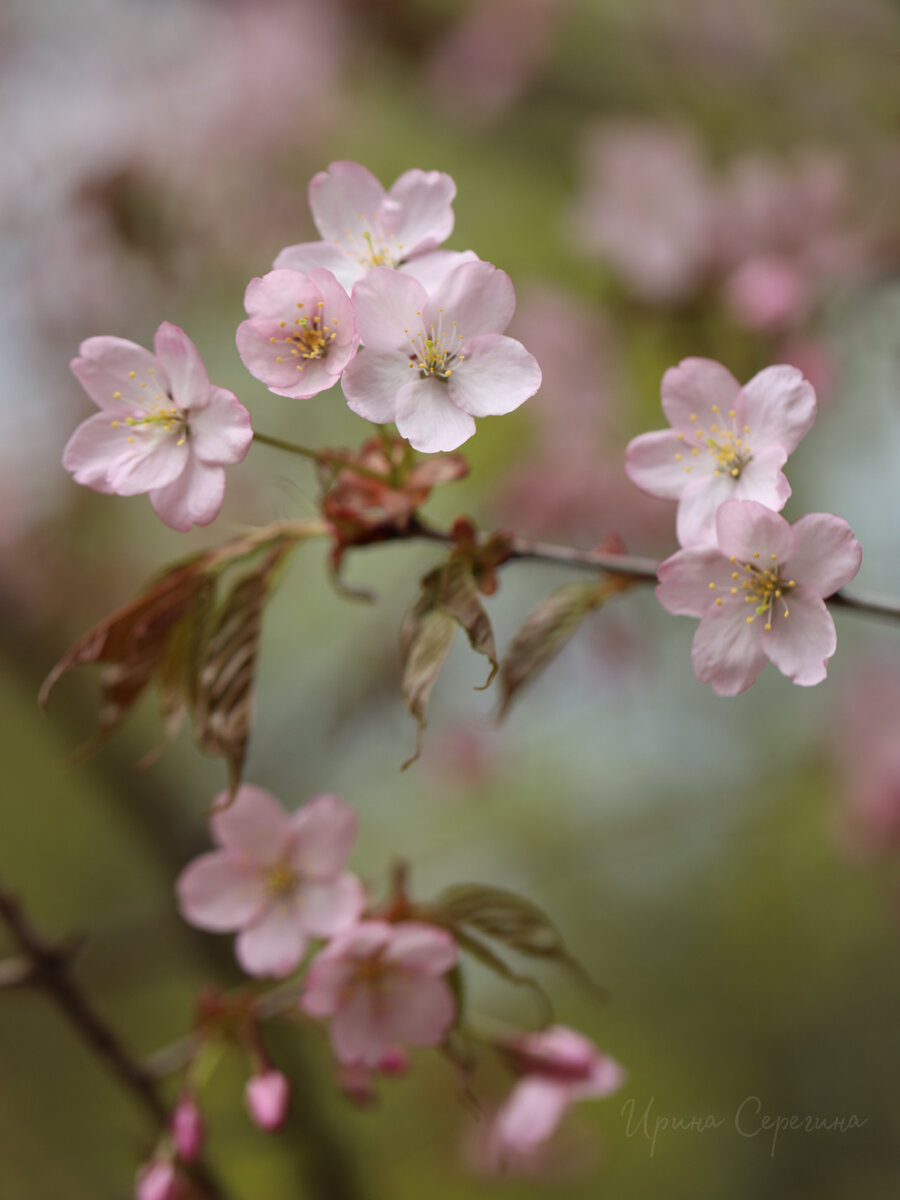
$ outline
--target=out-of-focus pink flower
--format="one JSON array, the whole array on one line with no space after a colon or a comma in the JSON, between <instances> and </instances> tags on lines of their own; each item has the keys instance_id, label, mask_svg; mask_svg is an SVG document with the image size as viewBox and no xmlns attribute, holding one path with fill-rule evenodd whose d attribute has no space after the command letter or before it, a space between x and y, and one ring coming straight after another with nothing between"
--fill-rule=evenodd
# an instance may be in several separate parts
<instances>
[{"instance_id":1,"label":"out-of-focus pink flower","mask_svg":"<svg viewBox=\"0 0 900 1200\"><path fill-rule=\"evenodd\" d=\"M720 695L736 695L750 687L768 661L773 663L782 673L800 686L813 686L826 678L827 663L837 647L834 623L824 601L856 576L861 560L861 548L846 522L831 514L810 514L791 525L778 514L754 501L730 500L721 505L716 520L718 548L680 551L660 565L657 598L668 612L701 618L693 641L692 660L696 677Z\"/></svg>"},{"instance_id":2,"label":"out-of-focus pink flower","mask_svg":"<svg viewBox=\"0 0 900 1200\"><path fill-rule=\"evenodd\" d=\"M335 796L319 795L289 815L269 792L245 783L230 806L214 814L210 822L214 838L223 849L203 855L188 865L175 885L182 914L191 924L213 931L240 931L236 943L237 960L249 974L283 977L300 964L309 937L329 938L353 925L365 906L364 892L358 878L341 870L356 838L356 818L352 810Z\"/></svg>"},{"instance_id":3,"label":"out-of-focus pink flower","mask_svg":"<svg viewBox=\"0 0 900 1200\"><path fill-rule=\"evenodd\" d=\"M193 1095L184 1093L177 1103L171 1118L171 1128L174 1147L180 1159L189 1163L195 1161L201 1152L205 1137L205 1129L201 1112Z\"/></svg>"},{"instance_id":4,"label":"out-of-focus pink flower","mask_svg":"<svg viewBox=\"0 0 900 1200\"><path fill-rule=\"evenodd\" d=\"M135 1180L135 1200L181 1200L185 1193L182 1178L173 1163L169 1160L155 1159L140 1168Z\"/></svg>"},{"instance_id":5,"label":"out-of-focus pink flower","mask_svg":"<svg viewBox=\"0 0 900 1200\"><path fill-rule=\"evenodd\" d=\"M807 280L798 268L788 260L774 255L766 255L746 260L725 282L725 300L738 323L749 329L764 332L774 332L802 319L810 307L810 295Z\"/></svg>"},{"instance_id":6,"label":"out-of-focus pink flower","mask_svg":"<svg viewBox=\"0 0 900 1200\"><path fill-rule=\"evenodd\" d=\"M457 946L448 932L419 922L365 921L334 940L312 961L301 1006L312 1017L330 1019L330 1038L338 1062L375 1067L399 1045L426 1046L441 1043L456 1017L456 1004L444 975L458 962Z\"/></svg>"},{"instance_id":7,"label":"out-of-focus pink flower","mask_svg":"<svg viewBox=\"0 0 900 1200\"><path fill-rule=\"evenodd\" d=\"M236 337L238 350L247 369L277 394L295 398L308 398L332 386L356 352L359 340L353 308L346 293L329 270L315 266L307 274L294 270L278 269L251 281L246 290L245 305L249 318L239 325Z\"/></svg>"},{"instance_id":8,"label":"out-of-focus pink flower","mask_svg":"<svg viewBox=\"0 0 900 1200\"><path fill-rule=\"evenodd\" d=\"M402 174L387 192L369 169L355 162L338 161L313 177L309 187L309 205L322 241L288 246L277 255L273 266L307 272L316 266L328 268L347 291L375 267L396 268L420 278L428 287L454 266L476 257L472 252L435 251L454 229L452 202L457 189L451 177L442 172L413 169Z\"/></svg>"},{"instance_id":9,"label":"out-of-focus pink flower","mask_svg":"<svg viewBox=\"0 0 900 1200\"><path fill-rule=\"evenodd\" d=\"M699 148L687 131L631 121L606 124L592 133L585 144L585 186L572 215L572 240L578 249L603 256L637 296L649 302L666 303L684 299L694 291L708 269L710 253L710 222L716 199Z\"/></svg>"},{"instance_id":10,"label":"out-of-focus pink flower","mask_svg":"<svg viewBox=\"0 0 900 1200\"><path fill-rule=\"evenodd\" d=\"M378 267L353 288L353 299L363 348L345 372L342 385L350 408L359 415L377 423L395 422L398 430L415 449L428 453L455 449L475 433L475 417L510 413L536 392L541 382L541 370L532 355L517 341L503 335L514 313L515 293L509 276L486 262L474 262L456 267L430 296L416 279Z\"/></svg>"},{"instance_id":11,"label":"out-of-focus pink flower","mask_svg":"<svg viewBox=\"0 0 900 1200\"><path fill-rule=\"evenodd\" d=\"M245 1085L245 1101L249 1114L256 1125L267 1132L277 1131L283 1124L287 1116L290 1102L291 1088L289 1081L282 1072L269 1068L259 1074L252 1076Z\"/></svg>"},{"instance_id":12,"label":"out-of-focus pink flower","mask_svg":"<svg viewBox=\"0 0 900 1200\"><path fill-rule=\"evenodd\" d=\"M617 1062L597 1049L589 1039L567 1027L555 1026L541 1032L525 1034L502 1043L501 1048L520 1078L509 1097L494 1118L491 1140L495 1157L501 1163L506 1158L528 1156L554 1133L568 1108L580 1100L607 1097L620 1088L625 1080L625 1072Z\"/></svg>"},{"instance_id":13,"label":"out-of-focus pink flower","mask_svg":"<svg viewBox=\"0 0 900 1200\"><path fill-rule=\"evenodd\" d=\"M125 496L148 492L153 509L170 527L182 531L212 522L221 510L225 483L224 466L242 461L253 439L249 413L231 392L210 384L206 369L191 339L178 327L165 321L156 331L153 353L130 341L115 337L94 337L84 341L70 367L101 412L81 423L64 448L63 464L77 482L103 492Z\"/></svg>"},{"instance_id":14,"label":"out-of-focus pink flower","mask_svg":"<svg viewBox=\"0 0 900 1200\"><path fill-rule=\"evenodd\" d=\"M679 543L686 548L713 547L716 543L716 513L723 502L730 499L756 500L777 511L783 507L792 491L780 468L812 425L816 410L816 394L797 369L785 365L766 368L742 387L725 367L709 359L689 358L665 373L662 383L662 405L673 428L641 435L628 443L625 466L630 479L649 494L679 501L676 524Z\"/></svg>"},{"instance_id":15,"label":"out-of-focus pink flower","mask_svg":"<svg viewBox=\"0 0 900 1200\"><path fill-rule=\"evenodd\" d=\"M426 78L450 117L467 119L473 123L484 124L497 119L518 100L554 48L554 34L560 29L560 13L564 0L483 0L467 10L452 30L437 41L434 54L426 65Z\"/></svg>"}]
</instances>

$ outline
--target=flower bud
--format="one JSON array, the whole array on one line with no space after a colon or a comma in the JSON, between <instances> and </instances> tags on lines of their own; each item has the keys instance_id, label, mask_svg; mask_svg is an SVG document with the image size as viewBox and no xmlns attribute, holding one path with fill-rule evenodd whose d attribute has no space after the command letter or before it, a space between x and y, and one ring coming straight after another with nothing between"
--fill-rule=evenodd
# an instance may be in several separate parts
<instances>
[{"instance_id":1,"label":"flower bud","mask_svg":"<svg viewBox=\"0 0 900 1200\"><path fill-rule=\"evenodd\" d=\"M245 1100L250 1117L261 1129L272 1132L280 1128L286 1119L290 1097L290 1084L286 1077L279 1071L270 1068L248 1080L245 1089Z\"/></svg>"},{"instance_id":2,"label":"flower bud","mask_svg":"<svg viewBox=\"0 0 900 1200\"><path fill-rule=\"evenodd\" d=\"M171 1129L174 1145L179 1158L188 1163L196 1161L201 1152L205 1136L205 1130L202 1115L193 1096L185 1093L179 1100L173 1112L171 1120Z\"/></svg>"},{"instance_id":3,"label":"flower bud","mask_svg":"<svg viewBox=\"0 0 900 1200\"><path fill-rule=\"evenodd\" d=\"M135 1200L180 1200L183 1194L180 1178L173 1163L162 1159L155 1159L140 1168L135 1181Z\"/></svg>"}]
</instances>

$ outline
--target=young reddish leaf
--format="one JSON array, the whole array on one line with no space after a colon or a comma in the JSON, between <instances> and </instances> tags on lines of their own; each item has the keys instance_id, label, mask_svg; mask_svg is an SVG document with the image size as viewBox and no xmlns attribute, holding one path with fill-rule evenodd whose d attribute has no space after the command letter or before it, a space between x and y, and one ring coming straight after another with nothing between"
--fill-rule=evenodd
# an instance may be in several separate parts
<instances>
[{"instance_id":1,"label":"young reddish leaf","mask_svg":"<svg viewBox=\"0 0 900 1200\"><path fill-rule=\"evenodd\" d=\"M501 702L498 716L502 720L519 690L536 676L560 651L577 630L584 618L603 604L613 590L609 580L599 582L578 582L567 584L550 594L527 618L514 637L500 665Z\"/></svg>"},{"instance_id":2,"label":"young reddish leaf","mask_svg":"<svg viewBox=\"0 0 900 1200\"><path fill-rule=\"evenodd\" d=\"M452 557L447 563L431 572L422 581L422 590L406 614L401 625L399 643L403 674L402 690L405 703L418 724L416 749L412 757L403 764L404 770L419 758L427 721L427 707L435 681L449 650L457 625L464 629L473 649L489 659L491 671L483 687L489 686L498 669L494 639L489 619L482 606L470 565Z\"/></svg>"}]
</instances>

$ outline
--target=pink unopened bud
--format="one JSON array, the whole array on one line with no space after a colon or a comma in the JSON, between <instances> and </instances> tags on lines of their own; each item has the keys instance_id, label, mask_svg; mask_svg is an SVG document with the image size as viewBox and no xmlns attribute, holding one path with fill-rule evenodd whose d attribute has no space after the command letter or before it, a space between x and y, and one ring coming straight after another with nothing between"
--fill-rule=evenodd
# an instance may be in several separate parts
<instances>
[{"instance_id":1,"label":"pink unopened bud","mask_svg":"<svg viewBox=\"0 0 900 1200\"><path fill-rule=\"evenodd\" d=\"M280 1128L286 1118L290 1099L290 1084L286 1077L278 1070L270 1069L249 1079L245 1088L245 1099L249 1113L253 1121L262 1129L272 1132Z\"/></svg>"},{"instance_id":2,"label":"pink unopened bud","mask_svg":"<svg viewBox=\"0 0 900 1200\"><path fill-rule=\"evenodd\" d=\"M179 1100L173 1112L171 1120L171 1131L176 1152L183 1161L189 1163L195 1161L201 1152L205 1136L205 1129L202 1115L193 1096L185 1094Z\"/></svg>"},{"instance_id":3,"label":"pink unopened bud","mask_svg":"<svg viewBox=\"0 0 900 1200\"><path fill-rule=\"evenodd\" d=\"M383 1074L390 1076L399 1076L404 1074L408 1071L410 1064L409 1056L402 1047L395 1047L385 1053L378 1065L378 1070Z\"/></svg>"},{"instance_id":4,"label":"pink unopened bud","mask_svg":"<svg viewBox=\"0 0 900 1200\"><path fill-rule=\"evenodd\" d=\"M179 1200L183 1195L181 1180L173 1163L165 1160L155 1159L139 1169L135 1182L135 1200Z\"/></svg>"}]
</instances>

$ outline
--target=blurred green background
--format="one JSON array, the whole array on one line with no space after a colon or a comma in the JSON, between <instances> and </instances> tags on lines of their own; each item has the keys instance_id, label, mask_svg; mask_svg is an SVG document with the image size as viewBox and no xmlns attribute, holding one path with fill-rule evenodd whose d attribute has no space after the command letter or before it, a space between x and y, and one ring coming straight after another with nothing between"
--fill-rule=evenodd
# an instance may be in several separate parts
<instances>
[{"instance_id":1,"label":"blurred green background","mask_svg":"<svg viewBox=\"0 0 900 1200\"><path fill-rule=\"evenodd\" d=\"M97 682L85 671L61 685L45 718L34 701L42 676L82 630L129 599L159 567L244 525L315 513L315 475L301 462L260 444L230 475L226 506L214 529L183 537L162 526L143 497L123 501L79 489L58 466L63 444L90 404L66 369L82 337L109 332L148 344L161 319L178 322L198 344L214 381L238 393L260 431L314 445L358 445L367 431L335 391L306 402L276 398L244 371L233 345L247 279L265 272L282 245L315 237L304 194L310 176L337 158L361 160L387 185L408 167L447 170L459 185L452 248L469 248L511 273L521 301L513 329L544 366L545 387L515 415L483 421L466 451L472 474L435 495L429 512L590 546L617 532L636 555L674 550L673 508L635 495L620 467L627 438L659 425L659 377L685 354L714 356L743 380L770 362L795 361L818 385L820 417L791 461L788 517L825 509L847 518L865 548L859 587L900 596L900 325L896 5L876 0L444 0L82 0L6 0L0 6L0 373L0 580L4 783L0 805L0 873L49 937L84 934L77 977L134 1050L146 1055L185 1032L199 990L240 982L227 939L196 934L178 918L171 884L183 863L208 846L203 812L224 776L183 734L148 773L132 766L163 735L150 701L93 761L71 768L65 759L93 728ZM423 760L401 775L416 734L400 700L395 630L419 578L440 553L419 543L361 551L349 558L348 581L378 592L374 606L336 599L318 544L301 549L267 613L247 777L294 806L319 791L337 792L358 810L362 834L351 866L381 895L391 863L402 856L421 899L461 880L509 885L544 907L611 998L601 1006L562 973L541 969L559 1020L583 1029L630 1072L622 1093L574 1112L536 1175L489 1174L476 1121L447 1062L420 1052L409 1078L385 1081L377 1106L356 1110L341 1096L320 1031L286 1021L269 1032L269 1052L298 1089L293 1118L278 1138L257 1131L241 1109L245 1063L227 1057L205 1091L210 1159L236 1199L322 1197L308 1182L317 1152L344 1157L362 1200L483 1197L852 1200L900 1196L898 1068L900 779L865 774L887 755L900 723L900 629L837 613L839 648L825 685L808 692L769 670L748 694L725 702L694 681L688 656L693 625L659 611L651 593L630 595L593 619L497 729L481 662L457 644L437 685ZM118 1200L153 1141L137 1110L39 995L0 992L0 1200ZM548 566L512 564L488 607L502 648L536 602L572 575ZM470 1005L511 1024L537 1020L529 997L473 969ZM742 1102L773 1116L857 1119L858 1129L747 1135L763 1118ZM500 1101L509 1081L486 1061L472 1083L485 1113ZM655 1124L710 1116L719 1124L700 1134Z\"/></svg>"}]
</instances>

